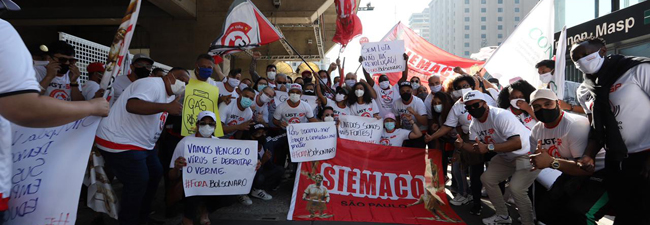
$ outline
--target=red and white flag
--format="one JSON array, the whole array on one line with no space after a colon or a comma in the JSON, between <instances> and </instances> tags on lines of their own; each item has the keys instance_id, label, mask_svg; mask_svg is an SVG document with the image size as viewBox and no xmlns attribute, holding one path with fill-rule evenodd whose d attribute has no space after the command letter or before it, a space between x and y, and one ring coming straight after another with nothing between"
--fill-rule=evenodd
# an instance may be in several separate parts
<instances>
[{"instance_id":1,"label":"red and white flag","mask_svg":"<svg viewBox=\"0 0 650 225\"><path fill-rule=\"evenodd\" d=\"M341 44L343 48L355 37L363 33L362 25L360 20L356 14L357 8L357 0L337 0L335 1L337 16L336 26L336 31L333 38L333 42Z\"/></svg>"},{"instance_id":2,"label":"red and white flag","mask_svg":"<svg viewBox=\"0 0 650 225\"><path fill-rule=\"evenodd\" d=\"M211 45L209 49L209 54L214 55L222 55L234 53L268 44L284 38L280 32L276 29L250 0L235 0L231 6L224 24L222 33Z\"/></svg>"}]
</instances>

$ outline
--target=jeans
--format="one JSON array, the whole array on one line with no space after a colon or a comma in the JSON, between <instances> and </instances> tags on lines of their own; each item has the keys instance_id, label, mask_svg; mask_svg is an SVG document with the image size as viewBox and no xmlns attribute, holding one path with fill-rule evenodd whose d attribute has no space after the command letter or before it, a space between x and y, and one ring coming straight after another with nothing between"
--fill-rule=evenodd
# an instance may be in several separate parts
<instances>
[{"instance_id":1,"label":"jeans","mask_svg":"<svg viewBox=\"0 0 650 225\"><path fill-rule=\"evenodd\" d=\"M531 201L527 194L529 188L541 170L530 171L531 168L528 155L524 155L516 158L511 161L506 160L501 156L496 156L492 158L488 168L483 174L480 179L486 189L490 200L494 206L497 215L509 215L499 183L507 179L512 176L509 187L521 218L521 223L525 225L533 224L533 210ZM517 164L526 166L518 167Z\"/></svg>"},{"instance_id":2,"label":"jeans","mask_svg":"<svg viewBox=\"0 0 650 225\"><path fill-rule=\"evenodd\" d=\"M123 185L122 196L120 200L120 208L118 214L119 221L121 225L135 225L147 222L153 200L160 180L162 176L162 166L158 158L157 150L144 151L132 150L117 153L113 153L102 151L101 152L106 162Z\"/></svg>"},{"instance_id":3,"label":"jeans","mask_svg":"<svg viewBox=\"0 0 650 225\"><path fill-rule=\"evenodd\" d=\"M469 166L470 181L470 185L471 193L473 197L473 204L476 205L481 205L481 198L482 196L481 191L483 187L483 183L481 182L481 178L484 172L484 163L483 163L475 165Z\"/></svg>"},{"instance_id":4,"label":"jeans","mask_svg":"<svg viewBox=\"0 0 650 225\"><path fill-rule=\"evenodd\" d=\"M467 197L468 193L467 191L468 185L465 171L459 160L456 162L452 163L452 176L455 181L456 181L457 187L457 192L459 195ZM479 197L479 205L480 203L480 195ZM479 190L479 195L480 193L480 188Z\"/></svg>"},{"instance_id":5,"label":"jeans","mask_svg":"<svg viewBox=\"0 0 650 225\"><path fill-rule=\"evenodd\" d=\"M605 169L607 172L605 182L612 206L616 214L614 225L639 224L650 225L650 178L643 177L641 173L650 156L650 149L642 152L632 153L625 159L621 162L610 161L606 161L606 165Z\"/></svg>"}]
</instances>

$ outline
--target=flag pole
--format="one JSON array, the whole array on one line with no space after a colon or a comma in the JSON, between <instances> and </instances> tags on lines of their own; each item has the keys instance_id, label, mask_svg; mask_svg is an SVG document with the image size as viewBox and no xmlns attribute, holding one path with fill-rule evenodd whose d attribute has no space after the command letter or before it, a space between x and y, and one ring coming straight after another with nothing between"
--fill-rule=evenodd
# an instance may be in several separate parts
<instances>
[{"instance_id":1,"label":"flag pole","mask_svg":"<svg viewBox=\"0 0 650 225\"><path fill-rule=\"evenodd\" d=\"M298 55L305 64L312 72L313 76L314 76L318 75L309 64L299 52L285 39L280 39L283 41L289 46L296 55ZM330 87L328 87L326 83L322 82L323 81L319 78L314 80L318 80L319 84L321 84L324 86L325 86L326 91L332 93L333 95L333 92Z\"/></svg>"}]
</instances>

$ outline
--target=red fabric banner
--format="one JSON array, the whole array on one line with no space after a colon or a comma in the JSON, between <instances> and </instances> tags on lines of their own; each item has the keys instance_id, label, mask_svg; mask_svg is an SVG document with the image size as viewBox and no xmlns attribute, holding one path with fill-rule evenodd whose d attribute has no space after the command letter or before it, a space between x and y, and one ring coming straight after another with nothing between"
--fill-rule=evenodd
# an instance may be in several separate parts
<instances>
[{"instance_id":1,"label":"red fabric banner","mask_svg":"<svg viewBox=\"0 0 650 225\"><path fill-rule=\"evenodd\" d=\"M338 139L336 157L328 160L301 163L294 187L290 211L288 216L288 220L312 220L420 224L464 224L450 207L444 189L444 179L440 168L441 152L433 149L426 160L425 149L395 147Z\"/></svg>"},{"instance_id":2,"label":"red fabric banner","mask_svg":"<svg viewBox=\"0 0 650 225\"><path fill-rule=\"evenodd\" d=\"M357 0L336 0L335 3L337 15L336 25L337 25L335 34L332 41L340 44L344 47L355 37L362 34L362 26L361 22L359 18L356 14L357 8Z\"/></svg>"},{"instance_id":3,"label":"red fabric banner","mask_svg":"<svg viewBox=\"0 0 650 225\"><path fill-rule=\"evenodd\" d=\"M381 41L404 40L406 52L409 56L408 66L409 70L409 79L414 76L418 76L422 84L426 86L428 83L428 77L435 74L439 74L443 80L453 73L453 67L460 67L467 71L474 65L483 65L484 61L477 61L460 57L445 51L430 43L405 25L400 22L391 29L384 37ZM401 77L401 73L389 73L388 76L391 84L395 84ZM380 74L376 74L374 76L376 80Z\"/></svg>"}]
</instances>

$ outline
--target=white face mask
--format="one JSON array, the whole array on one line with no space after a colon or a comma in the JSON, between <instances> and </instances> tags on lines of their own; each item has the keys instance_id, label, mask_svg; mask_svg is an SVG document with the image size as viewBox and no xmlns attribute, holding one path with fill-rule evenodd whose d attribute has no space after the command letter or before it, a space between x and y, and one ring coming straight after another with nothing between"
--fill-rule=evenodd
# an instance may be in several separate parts
<instances>
[{"instance_id":1,"label":"white face mask","mask_svg":"<svg viewBox=\"0 0 650 225\"><path fill-rule=\"evenodd\" d=\"M337 102L340 102L345 100L345 95L343 94L336 94L335 99Z\"/></svg>"},{"instance_id":2,"label":"white face mask","mask_svg":"<svg viewBox=\"0 0 650 225\"><path fill-rule=\"evenodd\" d=\"M264 102L262 103L267 103L271 101L272 98L267 95L263 93L262 93L260 97L260 101Z\"/></svg>"},{"instance_id":3,"label":"white face mask","mask_svg":"<svg viewBox=\"0 0 650 225\"><path fill-rule=\"evenodd\" d=\"M204 126L199 126L199 134L203 137L208 138L212 136L214 132L215 129L216 128L209 125L202 125Z\"/></svg>"},{"instance_id":4,"label":"white face mask","mask_svg":"<svg viewBox=\"0 0 650 225\"><path fill-rule=\"evenodd\" d=\"M513 108L519 109L521 108L517 106L517 103L520 101L524 101L525 103L525 99L519 98L515 99L512 99L510 102L510 103Z\"/></svg>"},{"instance_id":5,"label":"white face mask","mask_svg":"<svg viewBox=\"0 0 650 225\"><path fill-rule=\"evenodd\" d=\"M576 68L586 74L594 74L598 72L602 66L602 65L604 61L604 57L599 56L599 51L597 51L580 59L576 62L574 62Z\"/></svg>"},{"instance_id":6,"label":"white face mask","mask_svg":"<svg viewBox=\"0 0 650 225\"><path fill-rule=\"evenodd\" d=\"M174 95L176 96L180 96L184 94L185 90L185 84L183 81L176 79L175 83L171 85L171 89Z\"/></svg>"},{"instance_id":7,"label":"white face mask","mask_svg":"<svg viewBox=\"0 0 650 225\"><path fill-rule=\"evenodd\" d=\"M228 80L228 84L232 87L238 87L240 83L240 82L241 81L234 78L230 78L229 76Z\"/></svg>"},{"instance_id":8,"label":"white face mask","mask_svg":"<svg viewBox=\"0 0 650 225\"><path fill-rule=\"evenodd\" d=\"M301 95L296 93L290 93L289 95L289 99L294 103L296 103L300 101L301 97Z\"/></svg>"},{"instance_id":9,"label":"white face mask","mask_svg":"<svg viewBox=\"0 0 650 225\"><path fill-rule=\"evenodd\" d=\"M433 86L429 86L431 90L431 93L436 93L442 90L442 85L435 85Z\"/></svg>"},{"instance_id":10,"label":"white face mask","mask_svg":"<svg viewBox=\"0 0 650 225\"><path fill-rule=\"evenodd\" d=\"M327 84L328 80L329 82L328 78L321 78L321 80L323 84Z\"/></svg>"},{"instance_id":11,"label":"white face mask","mask_svg":"<svg viewBox=\"0 0 650 225\"><path fill-rule=\"evenodd\" d=\"M414 89L418 89L420 86L420 84L415 82L412 82L412 88Z\"/></svg>"},{"instance_id":12,"label":"white face mask","mask_svg":"<svg viewBox=\"0 0 650 225\"><path fill-rule=\"evenodd\" d=\"M355 95L358 97L362 97L364 94L364 90L358 89L359 90L355 90Z\"/></svg>"},{"instance_id":13,"label":"white face mask","mask_svg":"<svg viewBox=\"0 0 650 225\"><path fill-rule=\"evenodd\" d=\"M268 73L267 71L267 78L271 80L274 80L276 75L276 72L269 71Z\"/></svg>"},{"instance_id":14,"label":"white face mask","mask_svg":"<svg viewBox=\"0 0 650 225\"><path fill-rule=\"evenodd\" d=\"M439 105L434 105L434 111L437 113L441 113L442 109L443 109L443 105L441 104L437 104Z\"/></svg>"},{"instance_id":15,"label":"white face mask","mask_svg":"<svg viewBox=\"0 0 650 225\"><path fill-rule=\"evenodd\" d=\"M239 89L242 90L249 87L248 86L248 85L244 83L240 83L239 85Z\"/></svg>"},{"instance_id":16,"label":"white face mask","mask_svg":"<svg viewBox=\"0 0 650 225\"><path fill-rule=\"evenodd\" d=\"M345 83L348 88L352 88L356 83L356 80L345 80Z\"/></svg>"},{"instance_id":17,"label":"white face mask","mask_svg":"<svg viewBox=\"0 0 650 225\"><path fill-rule=\"evenodd\" d=\"M452 94L454 98L460 98L466 93L471 91L473 89L469 88L463 88L465 89L457 90L453 91Z\"/></svg>"},{"instance_id":18,"label":"white face mask","mask_svg":"<svg viewBox=\"0 0 650 225\"><path fill-rule=\"evenodd\" d=\"M554 76L550 73L552 72L548 72L540 75L540 79L542 82L543 83L547 83L551 82L551 81L553 77Z\"/></svg>"},{"instance_id":19,"label":"white face mask","mask_svg":"<svg viewBox=\"0 0 650 225\"><path fill-rule=\"evenodd\" d=\"M45 60L46 61L40 61L34 60L33 62L34 66L45 66L49 64L49 61Z\"/></svg>"},{"instance_id":20,"label":"white face mask","mask_svg":"<svg viewBox=\"0 0 650 225\"><path fill-rule=\"evenodd\" d=\"M327 122L333 122L334 120L335 119L331 116L326 116L325 118L324 116L324 121Z\"/></svg>"},{"instance_id":21,"label":"white face mask","mask_svg":"<svg viewBox=\"0 0 650 225\"><path fill-rule=\"evenodd\" d=\"M388 81L383 81L379 83L381 89L388 89L390 86L390 82Z\"/></svg>"}]
</instances>

